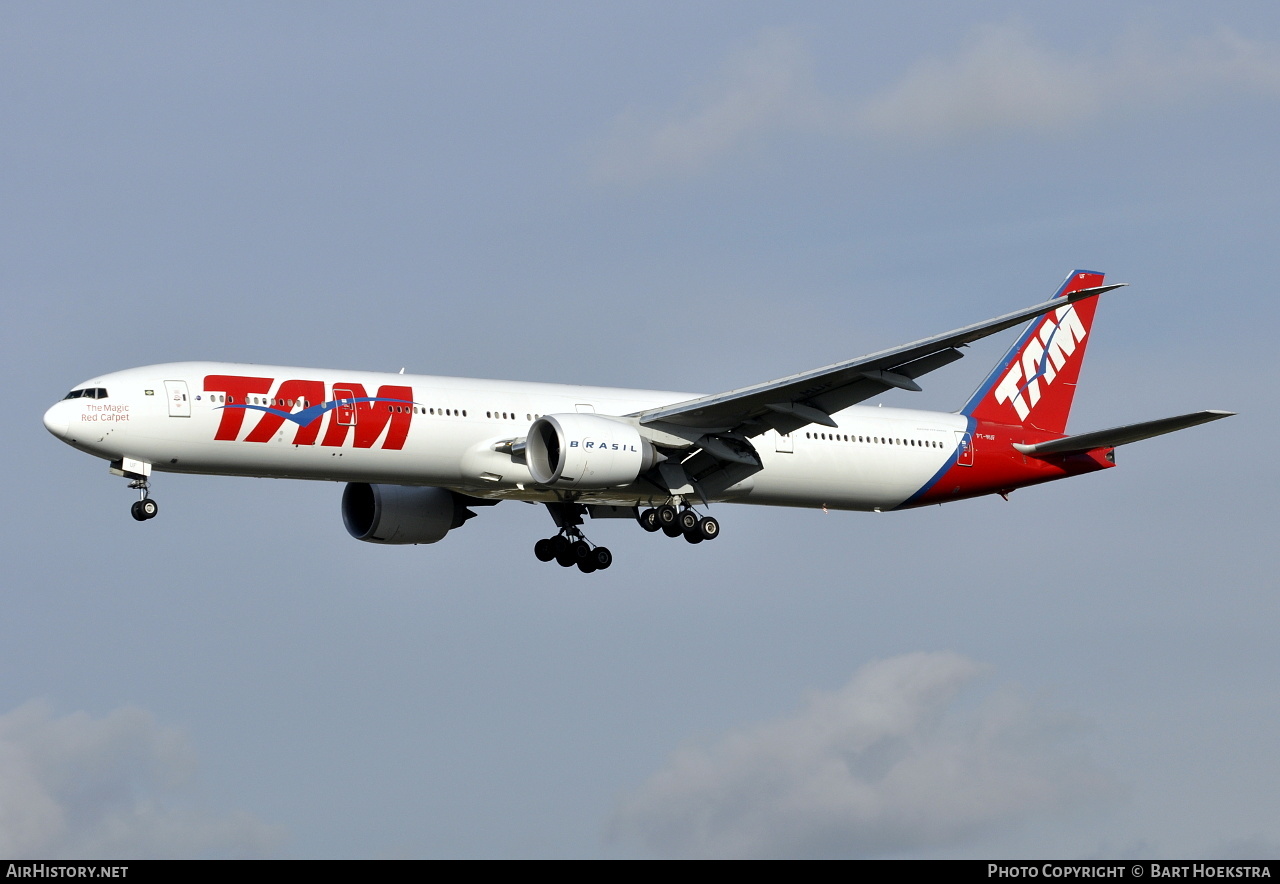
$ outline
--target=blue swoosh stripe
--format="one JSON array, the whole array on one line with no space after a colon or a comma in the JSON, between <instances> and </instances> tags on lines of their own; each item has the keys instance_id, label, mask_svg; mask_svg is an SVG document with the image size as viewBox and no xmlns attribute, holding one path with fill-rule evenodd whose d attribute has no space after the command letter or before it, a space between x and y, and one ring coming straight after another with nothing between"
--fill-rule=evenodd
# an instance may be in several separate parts
<instances>
[{"instance_id":1,"label":"blue swoosh stripe","mask_svg":"<svg viewBox=\"0 0 1280 884\"><path fill-rule=\"evenodd\" d=\"M403 400L380 397L357 397L348 399L334 400L309 407L297 413L288 412L275 408L256 405L242 404L235 404L220 406L214 409L228 408L254 410L276 415L293 422L302 427L308 426L327 411L340 407L362 402L388 402L402 404L417 405L411 400Z\"/></svg>"}]
</instances>

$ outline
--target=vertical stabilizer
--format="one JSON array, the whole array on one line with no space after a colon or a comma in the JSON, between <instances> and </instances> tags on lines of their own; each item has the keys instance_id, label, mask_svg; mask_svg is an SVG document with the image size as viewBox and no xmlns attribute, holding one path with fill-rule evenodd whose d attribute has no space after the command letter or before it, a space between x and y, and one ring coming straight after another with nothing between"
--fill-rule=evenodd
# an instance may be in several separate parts
<instances>
[{"instance_id":1,"label":"vertical stabilizer","mask_svg":"<svg viewBox=\"0 0 1280 884\"><path fill-rule=\"evenodd\" d=\"M962 409L962 413L983 422L1027 427L1059 435L1064 434L1098 301L1098 297L1091 297L1059 308L1031 322ZM1055 297L1062 297L1071 292L1103 285L1104 273L1076 269L1065 281Z\"/></svg>"}]
</instances>

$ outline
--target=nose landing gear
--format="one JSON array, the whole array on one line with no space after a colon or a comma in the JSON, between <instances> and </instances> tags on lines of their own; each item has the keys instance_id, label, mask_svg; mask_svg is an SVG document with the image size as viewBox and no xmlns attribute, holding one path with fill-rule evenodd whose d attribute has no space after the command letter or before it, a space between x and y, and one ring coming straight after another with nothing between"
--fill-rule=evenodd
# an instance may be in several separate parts
<instances>
[{"instance_id":1,"label":"nose landing gear","mask_svg":"<svg viewBox=\"0 0 1280 884\"><path fill-rule=\"evenodd\" d=\"M158 514L158 504L149 495L149 477L152 467L151 463L126 457L110 462L109 471L112 475L123 477L130 480L128 487L139 492L139 499L132 504L130 511L133 518L139 522L150 520Z\"/></svg>"},{"instance_id":2,"label":"nose landing gear","mask_svg":"<svg viewBox=\"0 0 1280 884\"><path fill-rule=\"evenodd\" d=\"M134 519L138 521L145 521L155 517L158 513L158 504L152 499L148 498L134 502L131 506L131 513Z\"/></svg>"},{"instance_id":3,"label":"nose landing gear","mask_svg":"<svg viewBox=\"0 0 1280 884\"><path fill-rule=\"evenodd\" d=\"M130 483L129 488L139 490L140 498L131 505L130 511L133 518L139 522L153 519L158 513L158 505L156 501L149 497L149 488L147 479L143 478Z\"/></svg>"}]
</instances>

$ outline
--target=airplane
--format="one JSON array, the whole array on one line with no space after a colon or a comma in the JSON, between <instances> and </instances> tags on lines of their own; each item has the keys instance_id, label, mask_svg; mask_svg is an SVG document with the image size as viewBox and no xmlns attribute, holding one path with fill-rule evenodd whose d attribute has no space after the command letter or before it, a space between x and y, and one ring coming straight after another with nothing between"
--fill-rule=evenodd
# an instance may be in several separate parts
<instances>
[{"instance_id":1,"label":"airplane","mask_svg":"<svg viewBox=\"0 0 1280 884\"><path fill-rule=\"evenodd\" d=\"M635 518L644 529L695 544L719 537L719 521L697 511L719 502L883 512L995 494L1115 466L1115 447L1233 415L1212 409L1069 436L1067 421L1099 296L1124 284L1104 284L1103 273L1077 269L1050 300L967 327L817 369L714 395L551 384L208 362L153 365L102 375L77 386L43 415L47 430L73 447L111 462L109 470L140 493L130 512L143 523L159 513L149 485L153 472L345 481L340 510L346 530L357 540L385 544L435 543L476 515L473 509L512 499L545 504L558 532L534 544L537 559L590 573L612 565L612 551L587 540L585 518ZM1024 331L963 407L953 414L858 404L889 390L919 391L918 378L962 358L965 345L1029 321Z\"/></svg>"}]
</instances>

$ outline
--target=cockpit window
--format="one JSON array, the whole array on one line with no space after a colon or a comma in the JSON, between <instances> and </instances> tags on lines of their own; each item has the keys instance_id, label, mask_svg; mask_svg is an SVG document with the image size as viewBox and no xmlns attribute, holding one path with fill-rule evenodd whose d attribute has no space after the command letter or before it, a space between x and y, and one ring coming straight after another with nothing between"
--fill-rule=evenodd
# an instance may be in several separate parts
<instances>
[{"instance_id":1,"label":"cockpit window","mask_svg":"<svg viewBox=\"0 0 1280 884\"><path fill-rule=\"evenodd\" d=\"M104 388L85 388L70 391L63 399L91 398L94 399L103 399L107 398L107 390Z\"/></svg>"}]
</instances>

